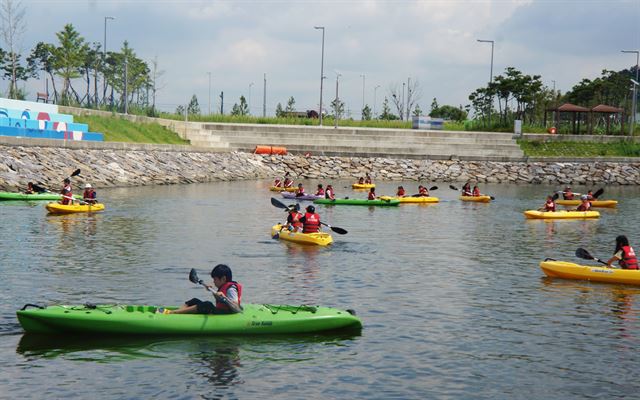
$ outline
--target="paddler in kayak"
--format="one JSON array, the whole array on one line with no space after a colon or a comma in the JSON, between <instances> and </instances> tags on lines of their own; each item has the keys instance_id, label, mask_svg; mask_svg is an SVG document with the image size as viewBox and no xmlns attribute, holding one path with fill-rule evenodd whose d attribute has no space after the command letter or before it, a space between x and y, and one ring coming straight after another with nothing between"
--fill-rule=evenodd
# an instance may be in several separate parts
<instances>
[{"instance_id":1,"label":"paddler in kayak","mask_svg":"<svg viewBox=\"0 0 640 400\"><path fill-rule=\"evenodd\" d=\"M299 183L297 188L295 192L296 197L306 196L305 195L305 193L304 188L302 183Z\"/></svg>"},{"instance_id":2,"label":"paddler in kayak","mask_svg":"<svg viewBox=\"0 0 640 400\"><path fill-rule=\"evenodd\" d=\"M472 196L477 197L481 196L481 193L477 185L474 185L472 192Z\"/></svg>"},{"instance_id":3,"label":"paddler in kayak","mask_svg":"<svg viewBox=\"0 0 640 400\"><path fill-rule=\"evenodd\" d=\"M329 184L326 189L325 192L325 199L335 200L335 195L334 190L331 184Z\"/></svg>"},{"instance_id":4,"label":"paddler in kayak","mask_svg":"<svg viewBox=\"0 0 640 400\"><path fill-rule=\"evenodd\" d=\"M589 200L588 195L581 195L581 204L577 207L576 211L590 211L591 209L591 204Z\"/></svg>"},{"instance_id":5,"label":"paddler in kayak","mask_svg":"<svg viewBox=\"0 0 640 400\"><path fill-rule=\"evenodd\" d=\"M276 187L282 187L283 185L282 180L280 178L276 178L274 181L273 186Z\"/></svg>"},{"instance_id":6,"label":"paddler in kayak","mask_svg":"<svg viewBox=\"0 0 640 400\"><path fill-rule=\"evenodd\" d=\"M553 196L549 195L546 200L545 204L539 209L540 211L549 212L554 212L556 211L556 207L555 203L553 199Z\"/></svg>"},{"instance_id":7,"label":"paddler in kayak","mask_svg":"<svg viewBox=\"0 0 640 400\"><path fill-rule=\"evenodd\" d=\"M418 192L417 197L429 197L429 193L426 187L422 185L419 185L418 188Z\"/></svg>"},{"instance_id":8,"label":"paddler in kayak","mask_svg":"<svg viewBox=\"0 0 640 400\"><path fill-rule=\"evenodd\" d=\"M365 181L364 177L360 177L358 180L358 184L364 184L365 182Z\"/></svg>"},{"instance_id":9,"label":"paddler in kayak","mask_svg":"<svg viewBox=\"0 0 640 400\"><path fill-rule=\"evenodd\" d=\"M303 228L303 224L300 220L303 216L303 214L299 212L300 208L300 204L296 204L289 207L288 215L287 217L287 221L284 227L285 228L291 231L296 232Z\"/></svg>"},{"instance_id":10,"label":"paddler in kayak","mask_svg":"<svg viewBox=\"0 0 640 400\"><path fill-rule=\"evenodd\" d=\"M26 191L25 189L25 194L32 194L36 191L35 190L33 186L33 182L28 182L27 187Z\"/></svg>"},{"instance_id":11,"label":"paddler in kayak","mask_svg":"<svg viewBox=\"0 0 640 400\"><path fill-rule=\"evenodd\" d=\"M398 186L398 189L396 195L398 197L404 197L406 192L405 193L405 188L404 190L403 186Z\"/></svg>"},{"instance_id":12,"label":"paddler in kayak","mask_svg":"<svg viewBox=\"0 0 640 400\"><path fill-rule=\"evenodd\" d=\"M611 259L608 260L607 263L610 267L617 260L621 269L639 270L638 262L635 253L633 249L629 244L628 238L624 235L620 235L616 237L616 245L615 249L614 254Z\"/></svg>"},{"instance_id":13,"label":"paddler in kayak","mask_svg":"<svg viewBox=\"0 0 640 400\"><path fill-rule=\"evenodd\" d=\"M563 199L566 200L573 200L574 198L574 194L571 189L571 187L567 186L562 193L563 195Z\"/></svg>"},{"instance_id":14,"label":"paddler in kayak","mask_svg":"<svg viewBox=\"0 0 640 400\"><path fill-rule=\"evenodd\" d=\"M213 285L206 285L210 289L214 287L219 291L212 293L215 299L215 305L209 301L203 301L197 298L193 298L176 310L171 310L159 308L157 312L165 314L230 314L242 312L241 304L242 290L242 285L232 280L232 271L227 265L221 264L217 264L210 273L213 280Z\"/></svg>"},{"instance_id":15,"label":"paddler in kayak","mask_svg":"<svg viewBox=\"0 0 640 400\"><path fill-rule=\"evenodd\" d=\"M289 177L289 172L286 172L284 179L284 180L283 184L285 188L292 187L294 182Z\"/></svg>"},{"instance_id":16,"label":"paddler in kayak","mask_svg":"<svg viewBox=\"0 0 640 400\"><path fill-rule=\"evenodd\" d=\"M93 204L97 203L96 196L97 198L97 194L94 189L93 189L91 184L88 183L85 185L85 189L83 193L83 200L84 202L89 204Z\"/></svg>"},{"instance_id":17,"label":"paddler in kayak","mask_svg":"<svg viewBox=\"0 0 640 400\"><path fill-rule=\"evenodd\" d=\"M320 216L315 212L315 208L312 204L306 207L306 212L304 216L300 218L300 222L302 222L303 226L303 233L316 233L320 231Z\"/></svg>"},{"instance_id":18,"label":"paddler in kayak","mask_svg":"<svg viewBox=\"0 0 640 400\"><path fill-rule=\"evenodd\" d=\"M364 183L367 184L372 184L372 180L369 174L370 173L366 173L366 175L364 179Z\"/></svg>"},{"instance_id":19,"label":"paddler in kayak","mask_svg":"<svg viewBox=\"0 0 640 400\"><path fill-rule=\"evenodd\" d=\"M587 195L586 193L587 198L589 201L593 201L594 199L593 193L592 190L588 190Z\"/></svg>"},{"instance_id":20,"label":"paddler in kayak","mask_svg":"<svg viewBox=\"0 0 640 400\"><path fill-rule=\"evenodd\" d=\"M73 204L73 197L71 185L70 180L69 178L65 178L63 182L63 187L60 192L61 196L62 194L62 200L61 198L60 204L65 205Z\"/></svg>"},{"instance_id":21,"label":"paddler in kayak","mask_svg":"<svg viewBox=\"0 0 640 400\"><path fill-rule=\"evenodd\" d=\"M376 187L372 187L369 192L368 195L368 200L374 200L376 199L375 188Z\"/></svg>"},{"instance_id":22,"label":"paddler in kayak","mask_svg":"<svg viewBox=\"0 0 640 400\"><path fill-rule=\"evenodd\" d=\"M468 182L462 187L461 192L462 190L462 196L472 196L473 194L471 190L470 183Z\"/></svg>"},{"instance_id":23,"label":"paddler in kayak","mask_svg":"<svg viewBox=\"0 0 640 400\"><path fill-rule=\"evenodd\" d=\"M317 196L323 196L325 195L325 191L322 184L318 184L317 186L317 190L315 194Z\"/></svg>"}]
</instances>

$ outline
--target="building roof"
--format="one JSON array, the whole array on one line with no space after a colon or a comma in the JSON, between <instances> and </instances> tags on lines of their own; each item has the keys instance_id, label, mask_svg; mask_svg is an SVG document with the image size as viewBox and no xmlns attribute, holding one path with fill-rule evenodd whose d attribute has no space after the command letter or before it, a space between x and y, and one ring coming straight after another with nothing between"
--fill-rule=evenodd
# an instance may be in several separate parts
<instances>
[{"instance_id":1,"label":"building roof","mask_svg":"<svg viewBox=\"0 0 640 400\"><path fill-rule=\"evenodd\" d=\"M622 113L624 110L622 108L618 108L606 105L601 104L592 108L591 111L595 112L604 113Z\"/></svg>"},{"instance_id":2,"label":"building roof","mask_svg":"<svg viewBox=\"0 0 640 400\"><path fill-rule=\"evenodd\" d=\"M558 107L553 108L549 108L546 110L550 111L571 112L587 112L591 111L587 108L569 103L564 103L566 104L563 104Z\"/></svg>"}]
</instances>

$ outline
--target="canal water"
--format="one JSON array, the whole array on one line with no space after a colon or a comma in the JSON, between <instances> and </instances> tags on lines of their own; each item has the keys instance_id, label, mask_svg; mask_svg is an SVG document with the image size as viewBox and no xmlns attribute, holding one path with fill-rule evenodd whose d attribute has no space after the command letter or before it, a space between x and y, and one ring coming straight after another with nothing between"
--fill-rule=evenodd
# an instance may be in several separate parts
<instances>
[{"instance_id":1,"label":"canal water","mask_svg":"<svg viewBox=\"0 0 640 400\"><path fill-rule=\"evenodd\" d=\"M107 204L106 212L93 215L48 216L42 204L8 202L0 204L0 387L0 398L172 398L243 399L260 397L278 399L437 399L549 399L620 398L637 396L640 334L640 287L545 278L538 265L546 257L577 262L575 248L583 247L604 260L612 255L615 235L624 233L640 248L638 188L607 187L603 197L621 200L618 209L601 209L600 220L526 221L521 211L539 207L554 187L539 185L485 185L482 190L497 197L492 204L461 203L446 183L437 183L440 204L392 207L316 206L324 222L349 230L347 235L334 235L334 244L326 248L305 247L270 239L270 226L284 219L284 213L270 204L269 182L254 181L99 190L99 197ZM207 293L188 281L188 271L195 267L203 278L219 262L232 266L234 278L244 284L243 300L247 303L312 304L355 309L365 325L360 334L307 335L298 337L110 338L43 338L24 335L14 312L25 304L81 304L85 303L175 305ZM366 197L366 192L352 192L348 181L333 182L339 197ZM392 194L399 183L380 183L377 194ZM412 192L416 183L402 182ZM306 188L315 187L316 181L306 181Z\"/></svg>"}]
</instances>

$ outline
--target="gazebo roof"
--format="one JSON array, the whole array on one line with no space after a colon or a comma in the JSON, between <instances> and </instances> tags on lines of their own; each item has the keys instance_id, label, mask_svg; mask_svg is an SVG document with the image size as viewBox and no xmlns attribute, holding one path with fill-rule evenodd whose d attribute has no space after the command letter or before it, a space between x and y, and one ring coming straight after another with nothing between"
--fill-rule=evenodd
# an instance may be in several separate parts
<instances>
[{"instance_id":1,"label":"gazebo roof","mask_svg":"<svg viewBox=\"0 0 640 400\"><path fill-rule=\"evenodd\" d=\"M591 111L595 112L604 113L622 113L624 110L622 108L618 108L606 105L601 104L592 108Z\"/></svg>"},{"instance_id":2,"label":"gazebo roof","mask_svg":"<svg viewBox=\"0 0 640 400\"><path fill-rule=\"evenodd\" d=\"M579 106L569 103L565 103L558 107L554 108L550 108L546 109L549 111L570 112L587 112L591 111L587 108Z\"/></svg>"}]
</instances>

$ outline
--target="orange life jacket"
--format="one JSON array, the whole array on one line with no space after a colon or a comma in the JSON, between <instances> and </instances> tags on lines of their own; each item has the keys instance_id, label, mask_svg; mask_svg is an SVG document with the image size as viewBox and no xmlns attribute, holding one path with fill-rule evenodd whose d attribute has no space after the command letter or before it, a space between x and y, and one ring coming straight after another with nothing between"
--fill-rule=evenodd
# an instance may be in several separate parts
<instances>
[{"instance_id":1,"label":"orange life jacket","mask_svg":"<svg viewBox=\"0 0 640 400\"><path fill-rule=\"evenodd\" d=\"M227 297L227 292L230 287L235 286L238 293L238 305L240 306L241 302L242 292L242 285L234 281L230 281L222 285L217 291L222 292ZM216 297L216 308L222 310L230 310L230 308L225 302L219 301Z\"/></svg>"},{"instance_id":2,"label":"orange life jacket","mask_svg":"<svg viewBox=\"0 0 640 400\"><path fill-rule=\"evenodd\" d=\"M619 261L619 265L624 269L639 270L637 259L634 251L631 246L622 246L622 256L623 258Z\"/></svg>"},{"instance_id":3,"label":"orange life jacket","mask_svg":"<svg viewBox=\"0 0 640 400\"><path fill-rule=\"evenodd\" d=\"M307 212L305 215L305 220L303 226L303 233L315 233L320 231L320 219L319 214L315 213L311 213Z\"/></svg>"}]
</instances>

